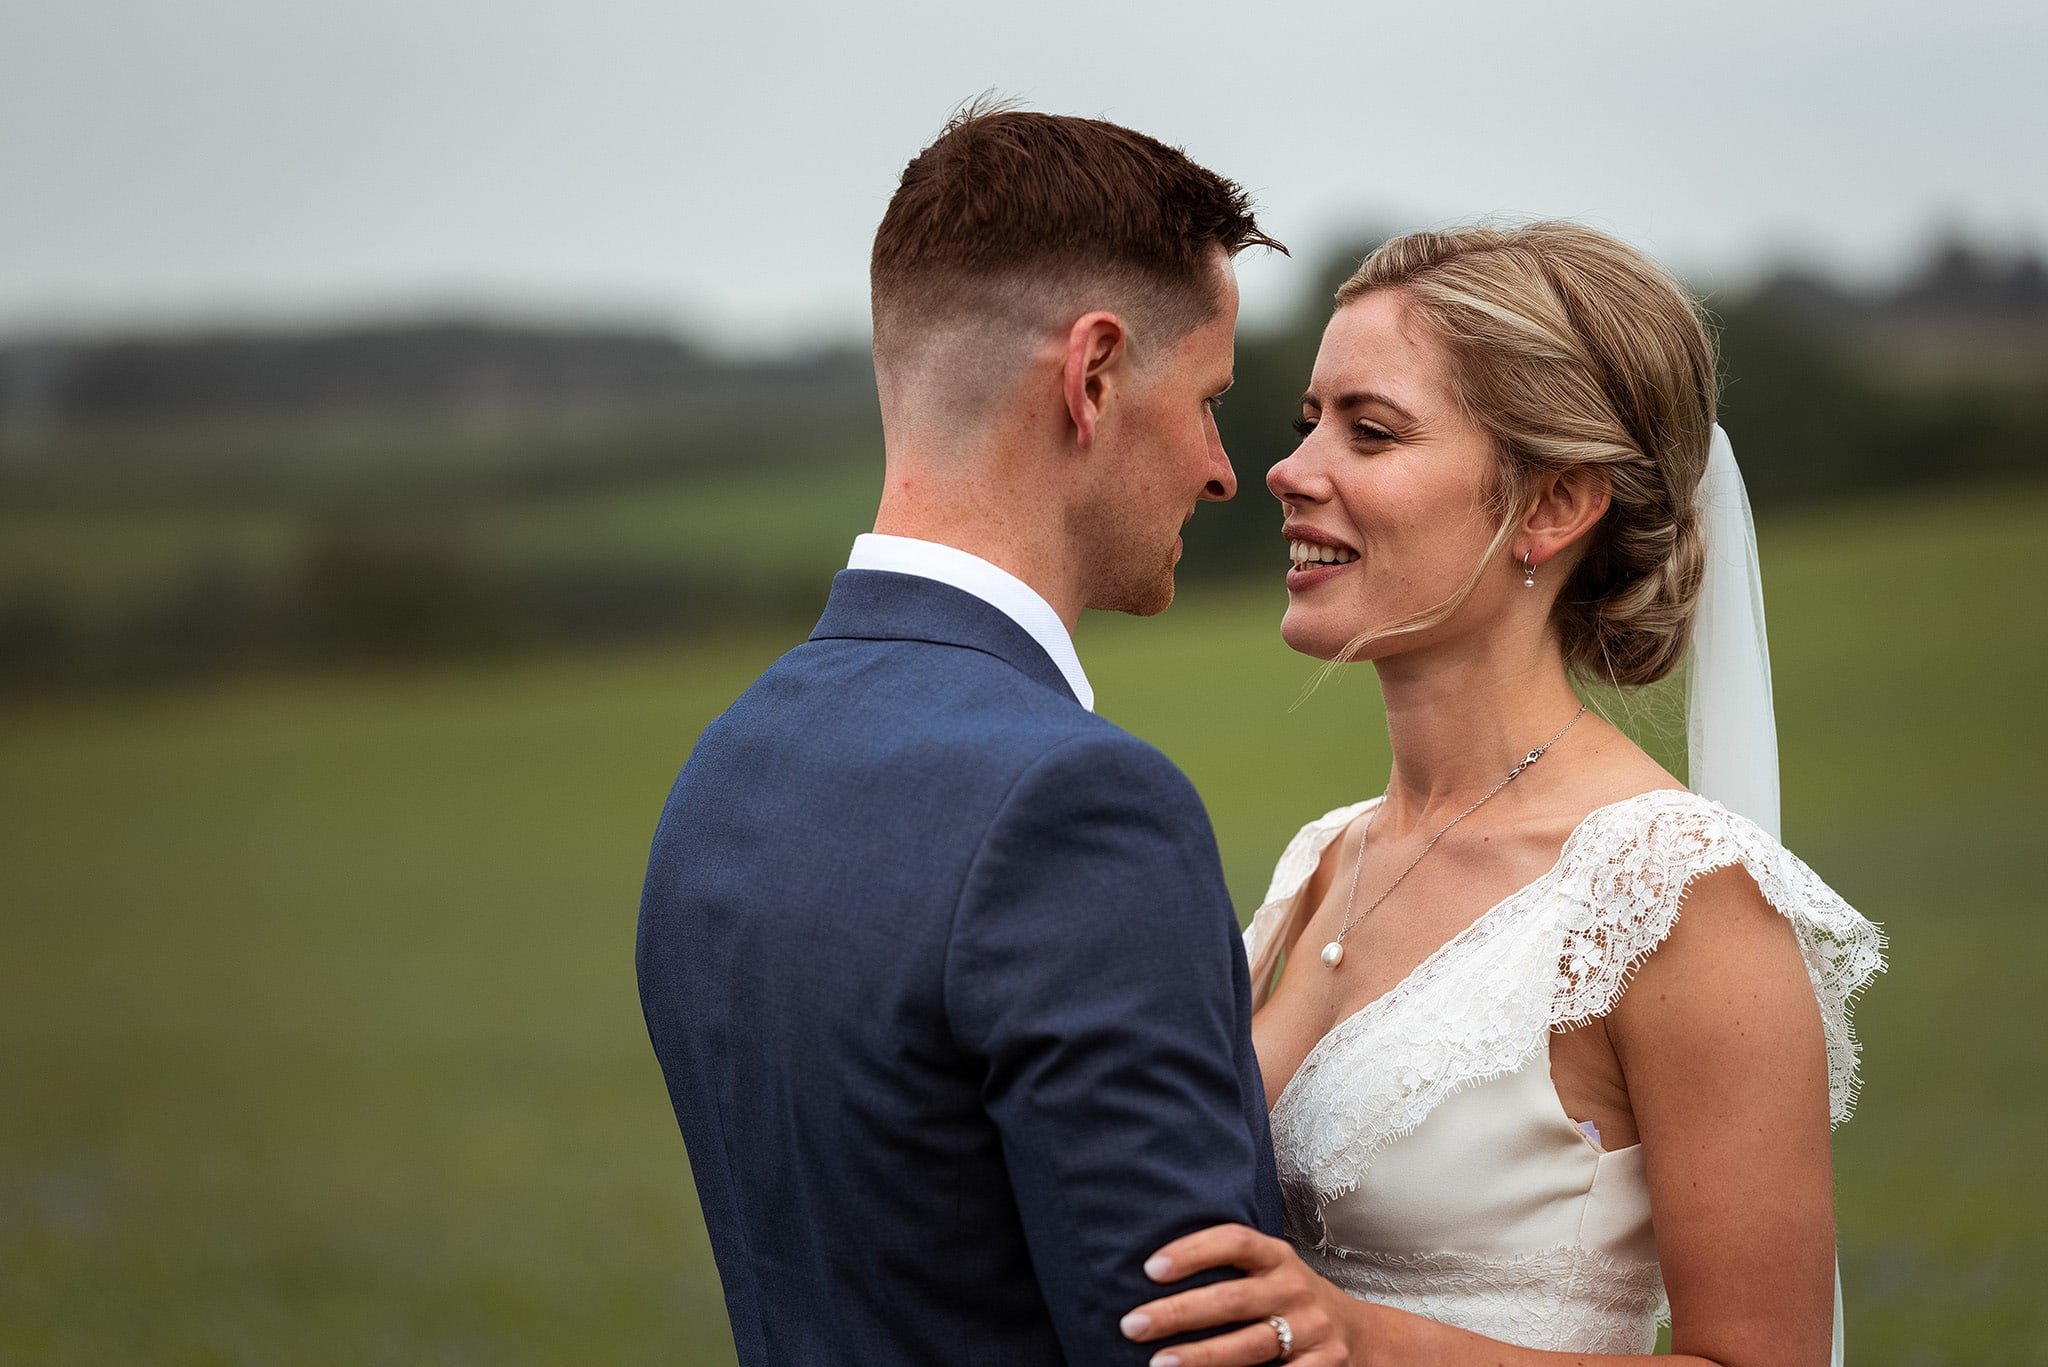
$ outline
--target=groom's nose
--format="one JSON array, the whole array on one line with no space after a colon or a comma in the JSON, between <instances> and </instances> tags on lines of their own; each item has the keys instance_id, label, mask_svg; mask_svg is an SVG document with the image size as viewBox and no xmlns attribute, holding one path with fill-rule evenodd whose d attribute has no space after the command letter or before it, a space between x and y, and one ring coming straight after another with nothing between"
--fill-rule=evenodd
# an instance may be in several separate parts
<instances>
[{"instance_id":1,"label":"groom's nose","mask_svg":"<svg viewBox=\"0 0 2048 1367\"><path fill-rule=\"evenodd\" d=\"M1209 476L1201 495L1204 501L1229 501L1238 490L1238 481L1234 467L1223 445L1212 414L1207 421Z\"/></svg>"}]
</instances>

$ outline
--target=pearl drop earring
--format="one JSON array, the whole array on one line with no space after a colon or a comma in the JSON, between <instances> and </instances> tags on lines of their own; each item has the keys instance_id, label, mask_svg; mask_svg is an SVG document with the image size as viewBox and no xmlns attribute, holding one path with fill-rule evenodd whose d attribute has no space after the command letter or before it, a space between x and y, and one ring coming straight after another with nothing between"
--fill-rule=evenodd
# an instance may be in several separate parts
<instances>
[{"instance_id":1,"label":"pearl drop earring","mask_svg":"<svg viewBox=\"0 0 2048 1367\"><path fill-rule=\"evenodd\" d=\"M1525 550L1523 561L1524 578L1523 583L1526 588L1533 588L1535 584L1533 561L1533 550Z\"/></svg>"}]
</instances>

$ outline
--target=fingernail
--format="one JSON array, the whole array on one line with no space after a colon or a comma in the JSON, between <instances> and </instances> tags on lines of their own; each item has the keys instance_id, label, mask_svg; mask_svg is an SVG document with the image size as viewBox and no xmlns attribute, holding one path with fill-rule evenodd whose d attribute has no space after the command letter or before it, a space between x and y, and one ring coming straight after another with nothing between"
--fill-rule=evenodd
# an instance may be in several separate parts
<instances>
[{"instance_id":1,"label":"fingernail","mask_svg":"<svg viewBox=\"0 0 2048 1367\"><path fill-rule=\"evenodd\" d=\"M1137 1339L1149 1329L1152 1323L1149 1315L1139 1311L1134 1311L1123 1318L1120 1322L1120 1326L1126 1338Z\"/></svg>"},{"instance_id":2,"label":"fingernail","mask_svg":"<svg viewBox=\"0 0 2048 1367\"><path fill-rule=\"evenodd\" d=\"M1180 1360L1176 1353L1165 1352L1156 1355L1150 1359L1149 1367L1180 1367Z\"/></svg>"},{"instance_id":3,"label":"fingernail","mask_svg":"<svg viewBox=\"0 0 2048 1367\"><path fill-rule=\"evenodd\" d=\"M1164 1255L1155 1255L1144 1264L1144 1270L1149 1277L1156 1281L1166 1281L1172 1274L1172 1261ZM1175 1364L1166 1364L1165 1367L1177 1367L1177 1359ZM1155 1367L1161 1366L1155 1360Z\"/></svg>"}]
</instances>

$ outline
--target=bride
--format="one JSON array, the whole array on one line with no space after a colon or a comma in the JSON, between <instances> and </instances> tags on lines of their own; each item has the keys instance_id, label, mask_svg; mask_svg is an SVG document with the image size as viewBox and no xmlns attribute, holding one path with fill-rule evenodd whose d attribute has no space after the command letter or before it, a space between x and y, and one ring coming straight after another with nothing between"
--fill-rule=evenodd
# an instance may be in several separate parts
<instances>
[{"instance_id":1,"label":"bride","mask_svg":"<svg viewBox=\"0 0 2048 1367\"><path fill-rule=\"evenodd\" d=\"M1380 248L1339 292L1297 423L1301 445L1269 472L1293 558L1282 635L1292 649L1336 663L1368 658L1380 675L1394 760L1385 793L1310 822L1287 849L1245 939L1259 1005L1254 1024L1287 1209L1287 1241L1224 1225L1169 1244L1146 1267L1160 1283L1229 1265L1248 1275L1142 1305L1123 1324L1142 1343L1196 1333L1153 1357L1158 1367L1292 1361L1437 1364L1637 1361L1668 1311L1677 1360L1746 1367L1824 1362L1836 1321L1829 1130L1849 1113L1856 1084L1848 1001L1880 967L1880 934L1776 841L1776 756L1746 500L1715 416L1716 355L1694 303L1668 275L1623 243L1573 224L1406 235ZM1669 676L1694 645L1691 791L1580 700L1577 684L1647 685Z\"/></svg>"}]
</instances>

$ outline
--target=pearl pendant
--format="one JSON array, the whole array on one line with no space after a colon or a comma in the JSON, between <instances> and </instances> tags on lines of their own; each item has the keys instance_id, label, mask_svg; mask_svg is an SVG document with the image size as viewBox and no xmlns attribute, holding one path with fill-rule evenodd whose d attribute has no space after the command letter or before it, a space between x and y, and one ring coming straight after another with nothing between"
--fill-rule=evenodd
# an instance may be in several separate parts
<instances>
[{"instance_id":1,"label":"pearl pendant","mask_svg":"<svg viewBox=\"0 0 2048 1367\"><path fill-rule=\"evenodd\" d=\"M1321 952L1320 958L1324 965L1334 969L1341 963L1344 955L1344 948L1339 941L1333 940L1326 945Z\"/></svg>"}]
</instances>

